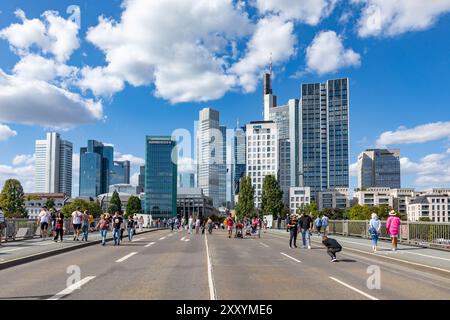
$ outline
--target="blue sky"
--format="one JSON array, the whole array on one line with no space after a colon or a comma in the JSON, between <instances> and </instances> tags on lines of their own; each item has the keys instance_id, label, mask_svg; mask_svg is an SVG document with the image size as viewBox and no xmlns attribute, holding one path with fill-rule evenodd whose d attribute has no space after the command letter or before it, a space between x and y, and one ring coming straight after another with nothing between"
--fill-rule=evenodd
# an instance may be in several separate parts
<instances>
[{"instance_id":1,"label":"blue sky","mask_svg":"<svg viewBox=\"0 0 450 320\"><path fill-rule=\"evenodd\" d=\"M90 138L113 144L120 157L134 160L134 172L144 156L145 135L169 135L177 128L192 130L200 108L212 107L220 111L221 123L233 128L238 118L241 124L260 118L262 113L261 74L267 70L270 51L274 62L274 90L280 104L299 97L301 83L344 77L350 78L350 124L351 164L355 163L358 155L364 148L383 146L402 149L402 187L450 187L450 81L447 75L450 70L450 0L429 1L411 0L393 1L383 0L256 0L244 2L227 0L207 1L181 0L154 1L132 0L123 5L121 1L54 1L0 1L0 186L7 177L20 178L27 191L32 191L33 156L35 139L42 139L47 131L57 128L64 138L74 143L75 154ZM78 26L77 16L66 11L70 5L79 6L80 22ZM356 187L356 179L352 176L351 186Z\"/></svg>"}]
</instances>

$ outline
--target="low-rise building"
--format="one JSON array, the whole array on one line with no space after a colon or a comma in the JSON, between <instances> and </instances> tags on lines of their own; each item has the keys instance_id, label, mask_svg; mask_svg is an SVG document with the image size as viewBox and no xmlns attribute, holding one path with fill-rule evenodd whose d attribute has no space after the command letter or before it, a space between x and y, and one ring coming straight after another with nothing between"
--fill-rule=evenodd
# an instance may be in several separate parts
<instances>
[{"instance_id":1,"label":"low-rise building","mask_svg":"<svg viewBox=\"0 0 450 320\"><path fill-rule=\"evenodd\" d=\"M139 188L130 184L114 184L109 186L109 193L114 193L112 192L116 191L120 193L125 193L133 195L138 195Z\"/></svg>"},{"instance_id":2,"label":"low-rise building","mask_svg":"<svg viewBox=\"0 0 450 320\"><path fill-rule=\"evenodd\" d=\"M359 205L374 206L384 205L388 205L389 207L393 207L393 203L394 203L390 188L369 188L357 191L355 194L355 198L357 198Z\"/></svg>"},{"instance_id":3,"label":"low-rise building","mask_svg":"<svg viewBox=\"0 0 450 320\"><path fill-rule=\"evenodd\" d=\"M98 200L103 211L103 212L107 212L110 205L110 202L113 195L113 192L108 192L110 193L101 194L97 196L97 200ZM133 195L128 193L118 192L119 197L121 201L122 206L121 210L125 213L127 205L129 198Z\"/></svg>"},{"instance_id":4,"label":"low-rise building","mask_svg":"<svg viewBox=\"0 0 450 320\"><path fill-rule=\"evenodd\" d=\"M206 196L201 188L179 188L177 191L177 216L180 218L185 217L187 220L191 214L195 217L205 218L212 215L215 209L214 210L213 202L212 198Z\"/></svg>"},{"instance_id":5,"label":"low-rise building","mask_svg":"<svg viewBox=\"0 0 450 320\"><path fill-rule=\"evenodd\" d=\"M422 218L427 218L434 222L449 222L450 208L450 189L448 193L432 193L421 195L412 200L407 206L407 215L409 221L418 221Z\"/></svg>"},{"instance_id":6,"label":"low-rise building","mask_svg":"<svg viewBox=\"0 0 450 320\"><path fill-rule=\"evenodd\" d=\"M297 208L310 204L311 198L310 191L310 187L290 187L289 190L289 204L290 212L291 214L296 213L297 209Z\"/></svg>"},{"instance_id":7,"label":"low-rise building","mask_svg":"<svg viewBox=\"0 0 450 320\"><path fill-rule=\"evenodd\" d=\"M23 196L25 196L25 209L28 215L28 219L37 219L42 207L46 205L48 200L53 200L55 209L62 209L69 199L64 193L27 193Z\"/></svg>"},{"instance_id":8,"label":"low-rise building","mask_svg":"<svg viewBox=\"0 0 450 320\"><path fill-rule=\"evenodd\" d=\"M319 211L325 209L345 209L351 206L349 195L349 188L332 188L334 189L329 189L318 193L318 203L317 203Z\"/></svg>"}]
</instances>

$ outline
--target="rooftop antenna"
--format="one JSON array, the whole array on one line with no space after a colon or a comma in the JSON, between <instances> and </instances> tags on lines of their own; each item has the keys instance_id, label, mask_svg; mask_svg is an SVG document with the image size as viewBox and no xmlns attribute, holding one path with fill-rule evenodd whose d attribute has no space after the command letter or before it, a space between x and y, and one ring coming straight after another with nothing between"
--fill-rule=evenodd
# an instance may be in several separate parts
<instances>
[{"instance_id":1,"label":"rooftop antenna","mask_svg":"<svg viewBox=\"0 0 450 320\"><path fill-rule=\"evenodd\" d=\"M270 52L270 59L269 68L271 79L272 77L272 52Z\"/></svg>"}]
</instances>

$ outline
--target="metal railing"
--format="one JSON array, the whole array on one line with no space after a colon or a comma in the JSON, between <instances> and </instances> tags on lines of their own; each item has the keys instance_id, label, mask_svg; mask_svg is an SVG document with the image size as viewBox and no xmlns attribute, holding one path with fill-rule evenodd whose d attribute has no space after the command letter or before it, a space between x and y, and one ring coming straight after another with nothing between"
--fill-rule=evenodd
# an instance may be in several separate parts
<instances>
[{"instance_id":1,"label":"metal railing","mask_svg":"<svg viewBox=\"0 0 450 320\"><path fill-rule=\"evenodd\" d=\"M402 221L400 226L399 243L407 244L440 249L450 250L450 223L418 222ZM363 238L370 239L369 230L369 220L329 220L328 234L333 234L345 236L359 237ZM386 227L386 221L381 221L382 226L381 226L379 238L383 240L390 240L390 237L387 232ZM274 221L273 228L285 229L285 222L281 221L280 227L276 221Z\"/></svg>"}]
</instances>

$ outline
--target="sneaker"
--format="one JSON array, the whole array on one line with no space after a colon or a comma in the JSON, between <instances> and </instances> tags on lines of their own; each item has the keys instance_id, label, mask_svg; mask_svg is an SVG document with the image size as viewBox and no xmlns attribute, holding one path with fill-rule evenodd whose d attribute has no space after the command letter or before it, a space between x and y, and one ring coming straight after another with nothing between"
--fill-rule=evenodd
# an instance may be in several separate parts
<instances>
[{"instance_id":1,"label":"sneaker","mask_svg":"<svg viewBox=\"0 0 450 320\"><path fill-rule=\"evenodd\" d=\"M333 262L337 262L337 260L338 259L334 258L330 261Z\"/></svg>"},{"instance_id":2,"label":"sneaker","mask_svg":"<svg viewBox=\"0 0 450 320\"><path fill-rule=\"evenodd\" d=\"M311 246L308 246L308 249L311 249Z\"/></svg>"},{"instance_id":3,"label":"sneaker","mask_svg":"<svg viewBox=\"0 0 450 320\"><path fill-rule=\"evenodd\" d=\"M297 248L297 245L294 245L295 248Z\"/></svg>"}]
</instances>

